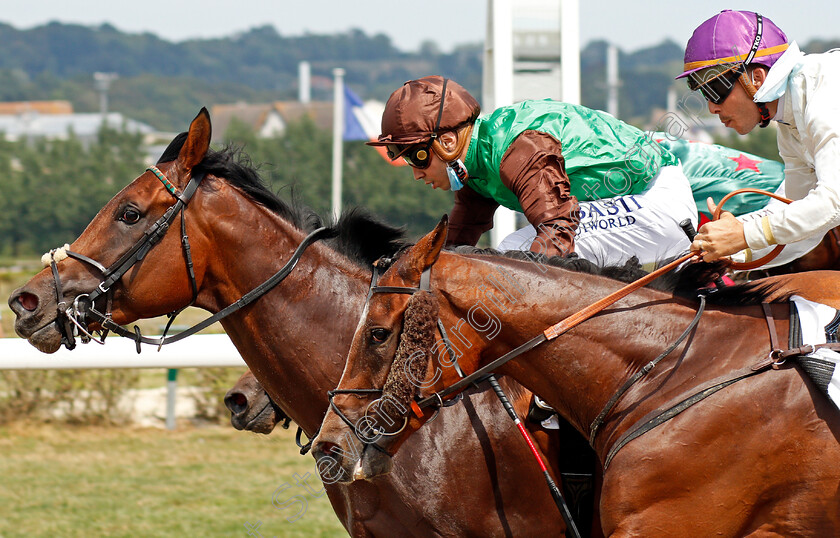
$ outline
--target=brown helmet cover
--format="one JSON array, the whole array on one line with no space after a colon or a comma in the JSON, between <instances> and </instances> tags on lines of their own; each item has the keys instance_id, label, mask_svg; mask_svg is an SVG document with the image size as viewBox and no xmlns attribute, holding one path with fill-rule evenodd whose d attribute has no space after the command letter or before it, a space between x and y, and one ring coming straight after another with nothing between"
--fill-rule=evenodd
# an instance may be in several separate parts
<instances>
[{"instance_id":1,"label":"brown helmet cover","mask_svg":"<svg viewBox=\"0 0 840 538\"><path fill-rule=\"evenodd\" d=\"M431 139L434 132L445 132L453 130L476 119L480 112L480 106L475 98L460 85L452 80L447 80L444 108L441 114L441 92L444 86L444 77L436 75L406 82L390 96L383 114L381 128L382 132L377 141L368 142L369 145L381 146L390 144L401 145L417 144ZM438 129L434 130L440 113L441 115Z\"/></svg>"}]
</instances>

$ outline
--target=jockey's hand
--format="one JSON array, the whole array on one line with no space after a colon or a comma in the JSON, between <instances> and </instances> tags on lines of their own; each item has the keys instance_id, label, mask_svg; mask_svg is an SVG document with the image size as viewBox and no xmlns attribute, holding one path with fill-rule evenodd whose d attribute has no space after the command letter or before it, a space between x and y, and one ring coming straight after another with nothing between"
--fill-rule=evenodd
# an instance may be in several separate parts
<instances>
[{"instance_id":1,"label":"jockey's hand","mask_svg":"<svg viewBox=\"0 0 840 538\"><path fill-rule=\"evenodd\" d=\"M691 245L691 251L703 251L703 261L710 262L741 251L748 247L744 234L743 223L735 218L731 212L722 212L719 220L709 222L701 226ZM711 198L707 198L708 211L713 214L717 207Z\"/></svg>"}]
</instances>

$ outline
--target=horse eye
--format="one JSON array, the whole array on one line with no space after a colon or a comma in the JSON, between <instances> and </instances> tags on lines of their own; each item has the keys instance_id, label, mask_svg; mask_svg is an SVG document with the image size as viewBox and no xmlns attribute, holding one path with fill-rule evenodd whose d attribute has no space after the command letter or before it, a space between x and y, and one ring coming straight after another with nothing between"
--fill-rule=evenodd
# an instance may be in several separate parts
<instances>
[{"instance_id":1,"label":"horse eye","mask_svg":"<svg viewBox=\"0 0 840 538\"><path fill-rule=\"evenodd\" d=\"M390 334L388 330L383 328L375 328L370 331L371 342L376 344L380 344L385 342Z\"/></svg>"},{"instance_id":2,"label":"horse eye","mask_svg":"<svg viewBox=\"0 0 840 538\"><path fill-rule=\"evenodd\" d=\"M130 207L126 207L123 212L119 219L127 224L135 224L140 220L141 216L140 212L134 208Z\"/></svg>"}]
</instances>

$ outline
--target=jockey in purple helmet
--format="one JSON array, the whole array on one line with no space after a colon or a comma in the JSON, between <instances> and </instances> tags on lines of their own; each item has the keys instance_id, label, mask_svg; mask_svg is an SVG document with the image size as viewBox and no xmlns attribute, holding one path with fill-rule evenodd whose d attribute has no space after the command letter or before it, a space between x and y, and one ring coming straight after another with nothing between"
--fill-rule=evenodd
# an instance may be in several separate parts
<instances>
[{"instance_id":1,"label":"jockey in purple helmet","mask_svg":"<svg viewBox=\"0 0 840 538\"><path fill-rule=\"evenodd\" d=\"M830 229L840 224L840 104L840 53L804 55L770 19L749 11L724 11L699 25L686 46L684 72L676 78L687 77L690 89L700 91L708 102L710 112L718 115L723 124L744 135L758 126L765 127L771 120L777 122L779 150L785 164L785 183L787 195L795 201L778 212L761 219L742 223L726 212L720 220L702 225L691 249L703 251L706 262L747 249L760 249L776 244L787 244L816 235L822 236ZM715 204L709 198L710 212Z\"/></svg>"}]
</instances>

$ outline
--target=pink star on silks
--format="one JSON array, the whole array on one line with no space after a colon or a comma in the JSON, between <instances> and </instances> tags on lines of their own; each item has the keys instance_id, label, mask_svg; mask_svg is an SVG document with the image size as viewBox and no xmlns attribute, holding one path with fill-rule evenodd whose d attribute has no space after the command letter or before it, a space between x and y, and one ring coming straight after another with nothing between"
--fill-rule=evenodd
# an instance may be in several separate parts
<instances>
[{"instance_id":1,"label":"pink star on silks","mask_svg":"<svg viewBox=\"0 0 840 538\"><path fill-rule=\"evenodd\" d=\"M759 174L758 164L762 161L751 159L742 153L736 158L730 157L729 159L737 163L736 172L742 170L752 170Z\"/></svg>"}]
</instances>

